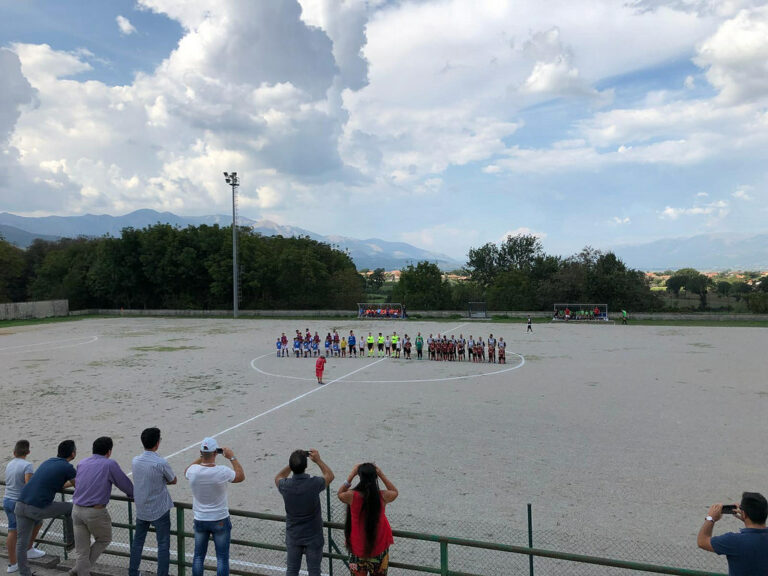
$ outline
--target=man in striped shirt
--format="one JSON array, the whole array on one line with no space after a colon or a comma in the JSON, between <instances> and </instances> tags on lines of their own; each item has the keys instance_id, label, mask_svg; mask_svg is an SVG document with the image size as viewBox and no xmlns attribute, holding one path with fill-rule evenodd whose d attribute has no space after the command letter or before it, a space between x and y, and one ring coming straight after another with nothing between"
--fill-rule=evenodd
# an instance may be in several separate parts
<instances>
[{"instance_id":1,"label":"man in striped shirt","mask_svg":"<svg viewBox=\"0 0 768 576\"><path fill-rule=\"evenodd\" d=\"M138 576L142 553L149 526L154 525L156 533L158 553L157 576L168 576L170 560L170 548L171 528L170 511L173 507L173 502L166 486L177 484L177 477L166 460L157 454L161 439L161 431L154 427L142 430L141 441L145 451L132 460L132 471L134 482L134 497L136 508L136 528L131 549L129 576Z\"/></svg>"}]
</instances>

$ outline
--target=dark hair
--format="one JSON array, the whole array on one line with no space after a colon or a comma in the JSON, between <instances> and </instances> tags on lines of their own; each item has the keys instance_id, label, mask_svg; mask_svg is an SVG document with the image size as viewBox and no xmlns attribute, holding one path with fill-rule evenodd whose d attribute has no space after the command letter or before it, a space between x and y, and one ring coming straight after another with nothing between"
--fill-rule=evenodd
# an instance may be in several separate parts
<instances>
[{"instance_id":1,"label":"dark hair","mask_svg":"<svg viewBox=\"0 0 768 576\"><path fill-rule=\"evenodd\" d=\"M14 456L19 457L24 457L30 453L30 444L28 440L20 440L16 442L13 452Z\"/></svg>"},{"instance_id":2,"label":"dark hair","mask_svg":"<svg viewBox=\"0 0 768 576\"><path fill-rule=\"evenodd\" d=\"M307 467L307 458L306 454L304 450L296 450L289 456L289 466L291 470L294 474L299 474L304 473Z\"/></svg>"},{"instance_id":3,"label":"dark hair","mask_svg":"<svg viewBox=\"0 0 768 576\"><path fill-rule=\"evenodd\" d=\"M113 440L109 437L104 436L96 439L93 443L92 451L94 455L95 454L105 456L112 450L113 446Z\"/></svg>"},{"instance_id":4,"label":"dark hair","mask_svg":"<svg viewBox=\"0 0 768 576\"><path fill-rule=\"evenodd\" d=\"M748 518L754 523L759 524L765 524L768 513L768 503L765 497L759 493L753 492L744 492L742 496L740 507Z\"/></svg>"},{"instance_id":5,"label":"dark hair","mask_svg":"<svg viewBox=\"0 0 768 576\"><path fill-rule=\"evenodd\" d=\"M382 500L378 484L378 477L375 465L370 463L363 463L358 468L359 483L352 489L360 494L363 499L358 520L364 521L365 539L365 548L364 555L370 555L377 540L379 519L382 507ZM347 548L350 549L351 519L351 506L347 506L345 525L345 539Z\"/></svg>"},{"instance_id":6,"label":"dark hair","mask_svg":"<svg viewBox=\"0 0 768 576\"><path fill-rule=\"evenodd\" d=\"M150 450L156 446L160 440L161 434L160 429L156 427L151 427L143 430L141 434L141 441L143 446L146 450Z\"/></svg>"},{"instance_id":7,"label":"dark hair","mask_svg":"<svg viewBox=\"0 0 768 576\"><path fill-rule=\"evenodd\" d=\"M74 440L63 440L58 446L57 453L57 457L67 459L71 457L76 452L76 448Z\"/></svg>"}]
</instances>

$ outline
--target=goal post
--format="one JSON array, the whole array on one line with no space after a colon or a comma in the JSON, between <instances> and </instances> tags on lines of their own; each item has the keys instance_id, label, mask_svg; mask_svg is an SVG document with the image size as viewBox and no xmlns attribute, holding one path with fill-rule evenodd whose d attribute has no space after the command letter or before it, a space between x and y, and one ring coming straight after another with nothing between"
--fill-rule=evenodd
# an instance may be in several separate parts
<instances>
[{"instance_id":1,"label":"goal post","mask_svg":"<svg viewBox=\"0 0 768 576\"><path fill-rule=\"evenodd\" d=\"M555 303L553 311L552 321L577 322L596 322L609 321L608 307L607 304L595 303Z\"/></svg>"},{"instance_id":2,"label":"goal post","mask_svg":"<svg viewBox=\"0 0 768 576\"><path fill-rule=\"evenodd\" d=\"M486 302L468 302L468 318L487 318Z\"/></svg>"},{"instance_id":3,"label":"goal post","mask_svg":"<svg viewBox=\"0 0 768 576\"><path fill-rule=\"evenodd\" d=\"M358 303L358 318L363 319L401 319L406 317L405 308L401 303Z\"/></svg>"}]
</instances>

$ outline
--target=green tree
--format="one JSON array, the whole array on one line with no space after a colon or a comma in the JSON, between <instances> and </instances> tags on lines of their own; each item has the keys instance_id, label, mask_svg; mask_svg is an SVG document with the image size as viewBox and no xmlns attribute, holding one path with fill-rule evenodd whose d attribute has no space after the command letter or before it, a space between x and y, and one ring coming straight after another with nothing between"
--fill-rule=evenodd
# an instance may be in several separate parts
<instances>
[{"instance_id":1,"label":"green tree","mask_svg":"<svg viewBox=\"0 0 768 576\"><path fill-rule=\"evenodd\" d=\"M19 301L24 299L25 287L24 279L25 265L24 252L16 246L6 241L0 235L0 302L10 302Z\"/></svg>"},{"instance_id":2,"label":"green tree","mask_svg":"<svg viewBox=\"0 0 768 576\"><path fill-rule=\"evenodd\" d=\"M376 292L382 287L386 280L384 268L376 268L368 278L368 284L372 291Z\"/></svg>"},{"instance_id":3,"label":"green tree","mask_svg":"<svg viewBox=\"0 0 768 576\"><path fill-rule=\"evenodd\" d=\"M732 287L731 283L727 281L722 280L717 282L716 288L717 294L723 297L727 297L730 295Z\"/></svg>"},{"instance_id":4,"label":"green tree","mask_svg":"<svg viewBox=\"0 0 768 576\"><path fill-rule=\"evenodd\" d=\"M411 309L430 310L437 310L444 309L451 300L451 291L448 282L442 278L442 273L436 264L421 260L414 268L412 264L401 270L400 279L393 289L392 301L402 303Z\"/></svg>"}]
</instances>

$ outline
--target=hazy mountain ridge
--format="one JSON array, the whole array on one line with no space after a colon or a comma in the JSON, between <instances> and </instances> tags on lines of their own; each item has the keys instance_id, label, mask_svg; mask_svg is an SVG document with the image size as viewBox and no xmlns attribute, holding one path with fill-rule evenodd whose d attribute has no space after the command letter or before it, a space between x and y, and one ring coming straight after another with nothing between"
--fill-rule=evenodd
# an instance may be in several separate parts
<instances>
[{"instance_id":1,"label":"hazy mountain ridge","mask_svg":"<svg viewBox=\"0 0 768 576\"><path fill-rule=\"evenodd\" d=\"M768 270L768 234L737 237L713 234L704 234L691 237L663 239L648 243L629 246L617 246L613 248L614 253L628 265L637 269L658 271L688 267L709 271L729 270Z\"/></svg>"},{"instance_id":2,"label":"hazy mountain ridge","mask_svg":"<svg viewBox=\"0 0 768 576\"><path fill-rule=\"evenodd\" d=\"M147 208L121 216L101 215L30 217L19 216L5 212L0 213L0 232L11 242L23 248L27 247L36 238L52 240L62 237L98 237L108 234L119 238L123 228L130 227L139 229L159 223L165 223L180 227L217 224L228 227L232 216L216 215L193 217L182 217L169 212L158 212ZM281 225L268 220L254 220L241 216L238 223L266 236L281 235L285 237L306 236L314 240L327 243L347 251L359 269L370 268L399 269L409 264L424 260L436 263L442 270L450 270L462 267L464 263L445 255L427 251L405 243L387 241L375 238L361 240L337 235L325 236L297 227ZM5 227L13 228L16 232L6 235Z\"/></svg>"},{"instance_id":3,"label":"hazy mountain ridge","mask_svg":"<svg viewBox=\"0 0 768 576\"><path fill-rule=\"evenodd\" d=\"M768 270L768 234L736 237L711 234L682 238L672 238L634 245L617 245L610 249L630 267L643 270L654 271L691 267L706 271L725 270ZM0 232L8 241L25 248L36 238L54 240L58 238L83 236L98 237L107 234L118 237L124 227L144 228L161 222L181 227L201 224L228 226L231 221L230 215L215 215L192 217L182 217L172 213L143 209L121 216L103 215L24 217L4 212L0 214ZM406 243L385 241L377 238L357 239L339 235L324 236L302 228L278 224L268 220L255 220L240 216L240 224L266 236L281 235L286 237L303 236L347 250L359 269L381 267L391 271L424 260L436 263L443 271L462 267L466 263L445 255L424 250Z\"/></svg>"}]
</instances>

